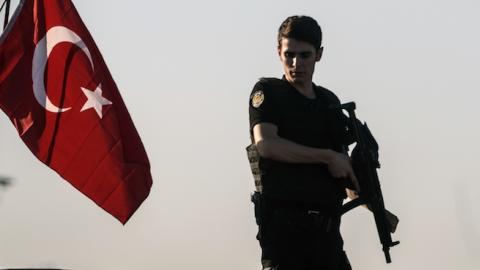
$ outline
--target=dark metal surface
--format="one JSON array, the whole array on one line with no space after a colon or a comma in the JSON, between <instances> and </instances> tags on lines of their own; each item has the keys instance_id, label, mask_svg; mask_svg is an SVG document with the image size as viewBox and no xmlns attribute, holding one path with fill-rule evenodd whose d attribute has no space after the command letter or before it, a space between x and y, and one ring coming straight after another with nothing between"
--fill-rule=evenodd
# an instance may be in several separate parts
<instances>
[{"instance_id":1,"label":"dark metal surface","mask_svg":"<svg viewBox=\"0 0 480 270\"><path fill-rule=\"evenodd\" d=\"M3 29L5 30L6 26L7 26L9 19L10 4L11 0L5 0L0 9L1 10L4 6L5 8L5 13Z\"/></svg>"}]
</instances>

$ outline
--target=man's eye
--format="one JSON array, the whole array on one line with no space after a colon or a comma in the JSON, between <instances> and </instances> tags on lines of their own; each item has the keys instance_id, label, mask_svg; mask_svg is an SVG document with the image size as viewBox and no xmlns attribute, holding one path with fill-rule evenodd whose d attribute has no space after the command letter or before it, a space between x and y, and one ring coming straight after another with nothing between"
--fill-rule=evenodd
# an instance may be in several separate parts
<instances>
[{"instance_id":1,"label":"man's eye","mask_svg":"<svg viewBox=\"0 0 480 270\"><path fill-rule=\"evenodd\" d=\"M305 53L301 53L300 56L301 58L305 59L309 58L312 54L311 52L303 52Z\"/></svg>"},{"instance_id":2,"label":"man's eye","mask_svg":"<svg viewBox=\"0 0 480 270\"><path fill-rule=\"evenodd\" d=\"M295 54L290 52L286 52L284 53L285 57L290 58L294 58Z\"/></svg>"}]
</instances>

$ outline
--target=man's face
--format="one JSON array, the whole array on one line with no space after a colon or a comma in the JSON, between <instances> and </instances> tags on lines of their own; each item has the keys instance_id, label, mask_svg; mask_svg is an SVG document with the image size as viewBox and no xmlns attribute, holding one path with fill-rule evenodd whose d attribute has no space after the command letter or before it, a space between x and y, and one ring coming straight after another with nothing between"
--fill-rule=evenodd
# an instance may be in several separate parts
<instances>
[{"instance_id":1,"label":"man's face","mask_svg":"<svg viewBox=\"0 0 480 270\"><path fill-rule=\"evenodd\" d=\"M321 48L317 51L313 45L309 43L290 38L283 38L278 49L279 56L283 66L286 79L293 84L298 84L311 83L313 74L314 73L315 63L320 60L322 54L323 48Z\"/></svg>"}]
</instances>

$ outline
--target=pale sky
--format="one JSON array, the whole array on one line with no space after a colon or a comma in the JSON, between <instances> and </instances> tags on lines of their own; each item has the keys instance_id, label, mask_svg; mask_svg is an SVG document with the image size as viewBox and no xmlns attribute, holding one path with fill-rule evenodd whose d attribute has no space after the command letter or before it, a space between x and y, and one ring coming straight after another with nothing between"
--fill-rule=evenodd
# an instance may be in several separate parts
<instances>
[{"instance_id":1,"label":"pale sky","mask_svg":"<svg viewBox=\"0 0 480 270\"><path fill-rule=\"evenodd\" d=\"M334 91L343 102L356 101L358 118L367 121L380 146L380 175L386 206L402 219L393 238L402 242L391 250L393 264L386 265L371 213L359 208L343 217L342 229L346 250L354 269L480 270L480 227L478 154L480 147L476 140L480 135L477 118L480 113L479 99L480 39L478 34L480 2L472 0L341 1L271 0L219 1L144 1L82 0L74 3L100 49L125 101L150 158L154 182L150 196L125 227L35 158L23 143L5 114L0 112L0 175L13 177L13 186L0 190L0 267L49 267L96 270L122 269L210 269L261 270L252 205L248 198L254 187L244 148L248 143L248 96L257 79L263 76L282 76L282 70L276 52L276 32L280 23L289 15L302 14L316 18L324 31L324 57L317 66L314 82ZM13 0L13 10L19 2Z\"/></svg>"}]
</instances>

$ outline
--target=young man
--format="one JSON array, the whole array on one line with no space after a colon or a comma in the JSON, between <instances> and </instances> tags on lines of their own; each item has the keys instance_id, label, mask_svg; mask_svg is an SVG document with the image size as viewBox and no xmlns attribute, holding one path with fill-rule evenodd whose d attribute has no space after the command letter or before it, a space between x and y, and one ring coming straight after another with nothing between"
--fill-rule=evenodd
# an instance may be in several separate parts
<instances>
[{"instance_id":1,"label":"young man","mask_svg":"<svg viewBox=\"0 0 480 270\"><path fill-rule=\"evenodd\" d=\"M258 155L258 159L251 159L252 168L259 180L255 198L256 216L260 227L258 237L262 250L262 269L296 270L313 269L330 270L351 269L343 249L343 241L340 234L340 216L338 212L346 195L346 180L357 183L349 158L344 152L345 145L352 143L348 131L346 117L338 110L329 109L330 105L340 105L338 98L330 91L311 82L316 63L321 59L323 50L321 29L314 19L306 16L293 16L288 18L281 24L278 34L278 54L284 70L283 79L263 78L255 85L251 94L249 108L252 145L248 148L250 157Z\"/></svg>"}]
</instances>

